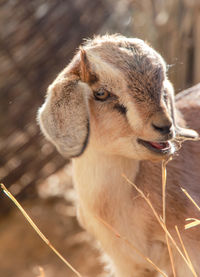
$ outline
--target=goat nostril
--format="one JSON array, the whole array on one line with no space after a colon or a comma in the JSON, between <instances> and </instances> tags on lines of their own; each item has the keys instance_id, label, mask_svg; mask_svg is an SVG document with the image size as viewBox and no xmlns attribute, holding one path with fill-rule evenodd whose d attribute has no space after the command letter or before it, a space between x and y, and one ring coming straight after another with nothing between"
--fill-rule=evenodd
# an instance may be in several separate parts
<instances>
[{"instance_id":1,"label":"goat nostril","mask_svg":"<svg viewBox=\"0 0 200 277\"><path fill-rule=\"evenodd\" d=\"M171 132L171 128L172 124L164 126L158 126L154 124L152 124L152 125L154 129L162 134L169 134Z\"/></svg>"}]
</instances>

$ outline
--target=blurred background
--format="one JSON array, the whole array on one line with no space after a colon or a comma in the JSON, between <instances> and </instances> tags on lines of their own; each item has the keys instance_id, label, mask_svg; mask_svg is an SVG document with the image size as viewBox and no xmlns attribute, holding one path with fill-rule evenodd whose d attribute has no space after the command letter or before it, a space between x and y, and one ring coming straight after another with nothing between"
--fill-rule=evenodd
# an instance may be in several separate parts
<instances>
[{"instance_id":1,"label":"blurred background","mask_svg":"<svg viewBox=\"0 0 200 277\"><path fill-rule=\"evenodd\" d=\"M38 226L65 257L83 274L89 277L103 276L98 251L93 240L85 231L81 229L76 221L74 203L76 197L71 180L71 165L58 154L52 145L45 140L41 134L36 121L37 108L43 103L46 89L56 76L69 62L77 48L85 38L91 37L95 34L118 33L131 37L139 37L149 42L166 60L169 70L168 75L174 85L176 93L200 82L200 0L194 0L64 0L0 0L0 181L6 185L17 199L21 202ZM43 276L39 272L38 265L43 268L45 277L75 276L51 251L37 236L10 200L0 192L0 276L9 277Z\"/></svg>"}]
</instances>

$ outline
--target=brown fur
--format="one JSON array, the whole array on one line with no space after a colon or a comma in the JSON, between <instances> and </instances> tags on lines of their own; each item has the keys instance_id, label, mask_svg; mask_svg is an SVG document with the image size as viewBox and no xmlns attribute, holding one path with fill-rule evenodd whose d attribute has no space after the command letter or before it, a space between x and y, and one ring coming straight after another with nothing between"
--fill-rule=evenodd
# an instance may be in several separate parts
<instances>
[{"instance_id":1,"label":"brown fur","mask_svg":"<svg viewBox=\"0 0 200 277\"><path fill-rule=\"evenodd\" d=\"M83 45L72 61L60 74L49 88L45 103L39 112L39 121L43 132L50 141L55 144L59 151L68 158L73 158L74 181L78 197L78 216L81 223L87 230L97 238L110 257L116 277L144 277L157 276L155 269L121 240L119 239L96 218L99 217L106 221L131 242L171 277L172 273L164 233L144 200L126 181L122 176L124 174L149 196L158 214L162 214L161 160L167 158L174 153L179 144L173 139L189 138L197 138L197 132L184 128L187 124L199 132L200 104L200 90L186 94L183 98L179 97L175 108L173 87L167 79L165 62L159 54L141 40L115 36L97 37ZM184 230L185 221L187 217L198 217L197 210L180 189L180 185L187 189L191 196L197 200L200 193L199 178L200 159L199 142L186 142L184 146L168 167L167 192L166 198L167 204L167 226L172 234L176 237L174 226L178 225L197 272L200 273L200 264L198 254L200 250L199 240L200 234L199 228L194 228L188 231ZM171 152L161 155L148 149L138 142L138 139L154 142L172 140ZM177 277L192 276L189 270L173 248ZM104 101L98 100L98 92L103 93L110 96ZM168 127L168 133L162 133L154 127ZM180 110L184 113L186 123L181 115Z\"/></svg>"}]
</instances>

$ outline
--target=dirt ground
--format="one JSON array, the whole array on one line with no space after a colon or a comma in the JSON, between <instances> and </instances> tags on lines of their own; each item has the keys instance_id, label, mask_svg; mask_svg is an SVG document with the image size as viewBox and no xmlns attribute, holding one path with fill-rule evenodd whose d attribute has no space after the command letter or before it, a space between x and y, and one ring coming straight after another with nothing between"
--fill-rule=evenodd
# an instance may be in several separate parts
<instances>
[{"instance_id":1,"label":"dirt ground","mask_svg":"<svg viewBox=\"0 0 200 277\"><path fill-rule=\"evenodd\" d=\"M100 261L100 254L93 240L79 225L76 219L74 203L75 199L75 193L73 188L71 179L70 166L67 166L56 174L52 175L43 183L38 186L38 192L40 197L36 200L30 202L26 201L21 203L25 209L40 229L61 254L85 277L106 277L102 272L102 265ZM0 222L0 276L5 277L36 277L40 276L51 277L64 277L62 276L72 277L76 276L52 251L39 237L30 226L18 209L14 207L9 216ZM40 272L39 267L43 267L44 275Z\"/></svg>"}]
</instances>

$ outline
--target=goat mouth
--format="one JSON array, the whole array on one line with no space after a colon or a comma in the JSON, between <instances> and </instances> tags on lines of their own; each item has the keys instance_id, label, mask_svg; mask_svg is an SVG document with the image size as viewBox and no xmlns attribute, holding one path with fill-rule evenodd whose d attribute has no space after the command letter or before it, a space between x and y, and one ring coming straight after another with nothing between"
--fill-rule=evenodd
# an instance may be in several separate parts
<instances>
[{"instance_id":1,"label":"goat mouth","mask_svg":"<svg viewBox=\"0 0 200 277\"><path fill-rule=\"evenodd\" d=\"M162 142L156 141L147 141L140 139L138 139L138 143L142 144L145 147L150 150L155 152L159 154L171 154L173 151L172 143L169 141L160 141Z\"/></svg>"}]
</instances>

